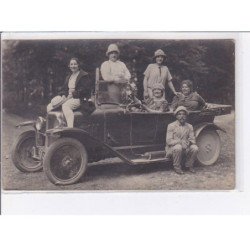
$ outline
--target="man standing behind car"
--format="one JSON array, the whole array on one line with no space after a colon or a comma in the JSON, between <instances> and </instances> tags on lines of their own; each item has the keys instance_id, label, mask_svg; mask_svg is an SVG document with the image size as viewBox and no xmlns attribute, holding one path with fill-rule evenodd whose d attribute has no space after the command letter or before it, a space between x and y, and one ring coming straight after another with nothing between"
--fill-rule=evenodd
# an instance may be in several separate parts
<instances>
[{"instance_id":1,"label":"man standing behind car","mask_svg":"<svg viewBox=\"0 0 250 250\"><path fill-rule=\"evenodd\" d=\"M105 81L117 83L128 83L131 77L131 75L125 64L119 60L120 51L119 50L116 44L110 44L106 53L107 57L108 55L109 60L102 63L101 67L101 71L102 77Z\"/></svg>"},{"instance_id":2,"label":"man standing behind car","mask_svg":"<svg viewBox=\"0 0 250 250\"><path fill-rule=\"evenodd\" d=\"M183 159L184 154L186 157L185 166L190 172L195 173L194 167L193 166L197 156L198 150L194 133L193 126L186 122L187 117L188 113L187 109L183 106L179 106L174 113L176 117L176 121L168 125L166 137L166 156L172 156L173 160L174 171L178 174L184 174L181 164Z\"/></svg>"}]
</instances>

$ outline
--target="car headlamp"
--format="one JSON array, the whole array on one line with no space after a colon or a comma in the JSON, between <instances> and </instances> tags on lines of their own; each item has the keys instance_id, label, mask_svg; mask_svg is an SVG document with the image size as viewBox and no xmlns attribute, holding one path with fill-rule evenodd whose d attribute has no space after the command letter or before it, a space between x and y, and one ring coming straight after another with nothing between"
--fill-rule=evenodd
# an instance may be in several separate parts
<instances>
[{"instance_id":1,"label":"car headlamp","mask_svg":"<svg viewBox=\"0 0 250 250\"><path fill-rule=\"evenodd\" d=\"M38 117L37 121L36 119L35 127L37 131L43 130L41 129L44 128L46 121L43 117Z\"/></svg>"}]
</instances>

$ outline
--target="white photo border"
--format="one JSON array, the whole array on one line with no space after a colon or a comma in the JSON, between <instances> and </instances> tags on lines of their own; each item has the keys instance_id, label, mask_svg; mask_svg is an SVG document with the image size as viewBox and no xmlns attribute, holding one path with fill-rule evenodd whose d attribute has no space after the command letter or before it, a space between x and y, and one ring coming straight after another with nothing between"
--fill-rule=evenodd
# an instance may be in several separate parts
<instances>
[{"instance_id":1,"label":"white photo border","mask_svg":"<svg viewBox=\"0 0 250 250\"><path fill-rule=\"evenodd\" d=\"M250 46L250 33L229 32L68 32L70 33L56 32L38 33L2 33L2 39L47 39L49 35L49 39L83 39L91 38L96 39L105 37L105 39L117 38L136 39L233 39L236 41L236 60L235 64L236 76L235 86L236 90L235 114L236 127L235 125L236 173L236 185L235 190L231 191L136 191L129 192L119 191L106 192L94 191L78 191L74 192L68 191L41 191L37 192L29 191L2 191L2 213L5 214L240 214L249 213L250 209L250 186L249 182L250 172L247 167L249 160L247 149L247 141L250 141L250 133L247 131L250 124L250 118L242 114L247 114L249 106L249 98L247 95L250 91L250 87L248 83L250 79Z\"/></svg>"}]
</instances>

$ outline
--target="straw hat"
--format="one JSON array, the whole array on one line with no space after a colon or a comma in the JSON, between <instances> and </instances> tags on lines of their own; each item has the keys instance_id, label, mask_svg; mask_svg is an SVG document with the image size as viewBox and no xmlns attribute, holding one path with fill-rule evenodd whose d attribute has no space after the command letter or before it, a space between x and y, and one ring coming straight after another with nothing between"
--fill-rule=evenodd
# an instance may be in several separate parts
<instances>
[{"instance_id":1,"label":"straw hat","mask_svg":"<svg viewBox=\"0 0 250 250\"><path fill-rule=\"evenodd\" d=\"M109 53L114 52L118 52L116 53L120 54L120 52L117 45L115 44L110 44L108 47L108 49L106 53L107 57L109 54Z\"/></svg>"},{"instance_id":2,"label":"straw hat","mask_svg":"<svg viewBox=\"0 0 250 250\"><path fill-rule=\"evenodd\" d=\"M53 111L52 110L57 108L61 106L65 101L66 98L61 96L55 96L51 101L47 107L47 112Z\"/></svg>"},{"instance_id":3,"label":"straw hat","mask_svg":"<svg viewBox=\"0 0 250 250\"><path fill-rule=\"evenodd\" d=\"M189 113L187 109L185 108L187 107L181 106L177 107L177 108L174 112L175 117L178 113L178 112L183 111L187 112L186 113L187 116Z\"/></svg>"},{"instance_id":4,"label":"straw hat","mask_svg":"<svg viewBox=\"0 0 250 250\"><path fill-rule=\"evenodd\" d=\"M154 58L156 58L158 56L162 56L166 58L166 55L163 50L159 49L157 50L156 50L154 54Z\"/></svg>"}]
</instances>

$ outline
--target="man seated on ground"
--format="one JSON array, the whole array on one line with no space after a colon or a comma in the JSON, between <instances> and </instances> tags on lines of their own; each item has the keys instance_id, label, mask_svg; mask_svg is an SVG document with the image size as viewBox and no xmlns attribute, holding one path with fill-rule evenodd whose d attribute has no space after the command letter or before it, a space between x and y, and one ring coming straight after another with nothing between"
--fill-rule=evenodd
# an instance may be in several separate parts
<instances>
[{"instance_id":1,"label":"man seated on ground","mask_svg":"<svg viewBox=\"0 0 250 250\"><path fill-rule=\"evenodd\" d=\"M169 124L167 129L166 140L166 157L172 156L173 160L174 171L178 174L184 174L181 164L184 156L186 155L185 166L190 172L195 173L193 165L196 159L198 151L198 146L197 148L193 127L192 125L186 122L187 117L188 113L187 109L183 106L179 106L174 112L177 120L174 122Z\"/></svg>"}]
</instances>

